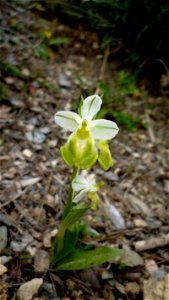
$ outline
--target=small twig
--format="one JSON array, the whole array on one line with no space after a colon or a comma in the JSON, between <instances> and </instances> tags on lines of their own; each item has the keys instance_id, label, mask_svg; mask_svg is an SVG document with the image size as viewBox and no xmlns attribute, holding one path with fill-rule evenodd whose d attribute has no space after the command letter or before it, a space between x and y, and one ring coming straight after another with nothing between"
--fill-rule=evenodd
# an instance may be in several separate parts
<instances>
[{"instance_id":1,"label":"small twig","mask_svg":"<svg viewBox=\"0 0 169 300\"><path fill-rule=\"evenodd\" d=\"M163 235L159 237L152 237L146 240L138 241L134 243L135 250L138 251L143 251L156 248L165 246L169 244L169 234L165 234L167 235Z\"/></svg>"},{"instance_id":2,"label":"small twig","mask_svg":"<svg viewBox=\"0 0 169 300\"><path fill-rule=\"evenodd\" d=\"M99 78L98 77L98 82L102 80L103 80L106 67L108 59L110 52L109 46L107 46L104 53L104 56L102 64L100 71ZM100 92L100 87L97 87L95 93L95 94L99 94L101 91Z\"/></svg>"},{"instance_id":3,"label":"small twig","mask_svg":"<svg viewBox=\"0 0 169 300\"><path fill-rule=\"evenodd\" d=\"M154 132L152 128L150 117L148 113L148 111L146 111L146 121L148 124L148 132L150 139L153 144L156 143L156 140Z\"/></svg>"}]
</instances>

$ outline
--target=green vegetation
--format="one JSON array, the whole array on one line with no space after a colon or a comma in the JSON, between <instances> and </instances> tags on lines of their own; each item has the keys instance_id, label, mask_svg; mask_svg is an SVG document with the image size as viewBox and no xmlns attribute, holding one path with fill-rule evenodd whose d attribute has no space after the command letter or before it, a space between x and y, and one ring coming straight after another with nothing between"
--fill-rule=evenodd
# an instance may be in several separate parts
<instances>
[{"instance_id":1,"label":"green vegetation","mask_svg":"<svg viewBox=\"0 0 169 300\"><path fill-rule=\"evenodd\" d=\"M123 63L127 64L130 68L135 69L137 73L150 67L150 63L155 63L158 58L162 59L167 66L169 63L169 55L168 57L169 47L168 39L169 33L168 21L169 13L169 1L141 0L136 1L132 0L90 0L86 1L82 0L54 0L56 1L45 0L46 7L52 11L55 17L60 18L64 23L65 21L70 25L75 25L80 22L101 33L102 44L108 43L112 48L118 48ZM157 62L157 72L159 67Z\"/></svg>"},{"instance_id":2,"label":"green vegetation","mask_svg":"<svg viewBox=\"0 0 169 300\"><path fill-rule=\"evenodd\" d=\"M21 71L15 66L11 64L4 60L3 59L0 63L0 70L2 75L5 76L20 77L22 77Z\"/></svg>"}]
</instances>

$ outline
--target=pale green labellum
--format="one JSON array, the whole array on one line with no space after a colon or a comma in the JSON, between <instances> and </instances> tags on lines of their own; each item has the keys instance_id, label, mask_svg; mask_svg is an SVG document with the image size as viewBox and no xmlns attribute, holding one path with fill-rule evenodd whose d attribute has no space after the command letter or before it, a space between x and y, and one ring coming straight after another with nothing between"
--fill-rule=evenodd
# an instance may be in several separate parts
<instances>
[{"instance_id":1,"label":"pale green labellum","mask_svg":"<svg viewBox=\"0 0 169 300\"><path fill-rule=\"evenodd\" d=\"M71 166L76 166L81 168L82 169L86 169L92 166L96 161L98 157L98 154L96 149L94 140L91 134L87 123L84 119L81 125L70 137L68 141L65 145L61 147L61 153L62 157L68 166L73 167Z\"/></svg>"},{"instance_id":2,"label":"pale green labellum","mask_svg":"<svg viewBox=\"0 0 169 300\"><path fill-rule=\"evenodd\" d=\"M95 192L90 192L88 193L88 197L91 201L91 205L90 208L95 211L97 208L100 202L100 199L97 193Z\"/></svg>"},{"instance_id":3,"label":"pale green labellum","mask_svg":"<svg viewBox=\"0 0 169 300\"><path fill-rule=\"evenodd\" d=\"M109 168L113 166L113 160L111 156L111 152L110 152L108 144L106 140L99 140L101 141L97 142L97 146L100 151L98 158L98 160L100 165L104 170L108 170Z\"/></svg>"}]
</instances>

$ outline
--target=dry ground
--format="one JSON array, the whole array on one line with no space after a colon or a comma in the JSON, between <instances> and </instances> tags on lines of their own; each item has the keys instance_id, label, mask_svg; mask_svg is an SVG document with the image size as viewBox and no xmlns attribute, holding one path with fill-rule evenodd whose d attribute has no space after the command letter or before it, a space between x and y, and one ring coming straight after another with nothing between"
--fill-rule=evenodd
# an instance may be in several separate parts
<instances>
[{"instance_id":1,"label":"dry ground","mask_svg":"<svg viewBox=\"0 0 169 300\"><path fill-rule=\"evenodd\" d=\"M1 74L1 80L7 91L1 102L0 126L2 131L1 138L0 158L1 168L1 199L0 226L4 239L6 230L9 239L1 251L0 263L8 269L1 277L0 288L0 299L16 299L16 293L21 284L35 278L43 278L43 283L33 299L139 299L156 300L150 286L158 290L157 281L160 282L163 290L158 299L168 300L164 293L167 285L168 262L169 258L169 221L168 207L169 201L169 178L168 159L169 151L168 144L169 136L168 125L169 109L166 96L153 97L144 90L144 96L129 96L121 103L115 103L111 99L113 109L120 105L125 112L140 118L147 124L147 129L139 128L134 132L130 132L119 124L120 132L116 139L111 142L111 149L114 159L114 166L107 172L102 172L98 165L90 171L96 174L98 180L104 180L105 184L100 193L102 201L98 210L86 217L91 226L102 234L101 243L107 243L129 249L139 254L143 260L142 264L130 258L124 269L120 270L115 266L107 265L90 270L74 273L72 272L61 274L45 269L39 272L36 252L42 250L39 255L40 265L46 259L40 255L48 255L51 245L51 239L57 229L66 198L66 191L70 176L70 172L60 157L58 148L65 142L68 135L54 124L53 116L56 111L63 109L75 109L82 93L84 97L92 93L96 90L104 59L104 52L100 48L97 34L85 31L80 28L76 31L54 21L46 21L29 9L15 8L9 5L1 5L1 28L2 38L0 51L3 59L13 66L19 69L20 75L13 74L8 70L3 70ZM65 37L70 39L50 48L47 58L37 57L35 50L42 41L42 36L51 32L56 37ZM117 64L113 62L108 62L104 71L104 75L112 85L114 90L114 81L117 75ZM111 211L107 209L107 203L111 204Z\"/></svg>"}]
</instances>

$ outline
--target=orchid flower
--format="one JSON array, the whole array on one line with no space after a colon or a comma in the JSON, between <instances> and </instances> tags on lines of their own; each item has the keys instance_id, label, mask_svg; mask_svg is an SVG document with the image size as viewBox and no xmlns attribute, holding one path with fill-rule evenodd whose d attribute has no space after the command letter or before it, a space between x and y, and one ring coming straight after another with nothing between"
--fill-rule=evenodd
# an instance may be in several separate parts
<instances>
[{"instance_id":1,"label":"orchid flower","mask_svg":"<svg viewBox=\"0 0 169 300\"><path fill-rule=\"evenodd\" d=\"M55 122L60 126L67 130L73 132L69 138L68 142L63 146L61 148L61 153L62 157L66 163L70 166L77 166L86 169L95 163L98 157L98 154L95 141L105 140L109 140L115 137L118 132L118 128L115 122L108 120L100 119L94 120L95 115L99 112L102 102L101 98L97 95L93 95L86 98L80 108L80 114L75 113L70 111L60 111L55 114ZM102 166L106 169L111 166L112 163L108 162L102 163ZM108 147L104 145L104 149L108 152L109 151Z\"/></svg>"},{"instance_id":2,"label":"orchid flower","mask_svg":"<svg viewBox=\"0 0 169 300\"><path fill-rule=\"evenodd\" d=\"M91 182L81 175L77 175L73 181L72 182L72 187L75 194L75 198L74 196L73 201L75 203L77 203L86 196L88 196L92 202L91 208L96 209L96 207L99 201L99 198L96 193L100 187L104 184L102 181L97 183L97 184L93 181Z\"/></svg>"}]
</instances>

